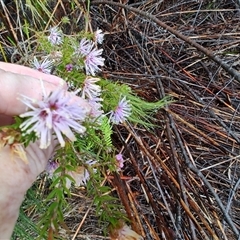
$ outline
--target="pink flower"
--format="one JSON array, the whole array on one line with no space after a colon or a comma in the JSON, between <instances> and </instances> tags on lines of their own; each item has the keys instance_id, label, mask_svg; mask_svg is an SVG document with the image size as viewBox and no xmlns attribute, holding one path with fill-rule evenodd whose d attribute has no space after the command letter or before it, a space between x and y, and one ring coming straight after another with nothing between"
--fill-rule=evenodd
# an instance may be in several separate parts
<instances>
[{"instance_id":1,"label":"pink flower","mask_svg":"<svg viewBox=\"0 0 240 240\"><path fill-rule=\"evenodd\" d=\"M85 98L86 98L86 97L90 99L93 98L98 97L101 93L101 88L100 86L96 84L94 84L100 80L101 79L97 78L87 77L84 82L83 84L82 93L82 97Z\"/></svg>"},{"instance_id":2,"label":"pink flower","mask_svg":"<svg viewBox=\"0 0 240 240\"><path fill-rule=\"evenodd\" d=\"M101 57L101 55L103 51L103 49L100 49L94 48L87 54L84 61L86 70L86 74L89 75L95 76L95 73L102 70L97 66L103 66L104 64L105 59Z\"/></svg>"},{"instance_id":3,"label":"pink flower","mask_svg":"<svg viewBox=\"0 0 240 240\"><path fill-rule=\"evenodd\" d=\"M94 36L95 41L100 44L102 44L104 39L104 32L103 34L101 29L97 29L97 31L95 31Z\"/></svg>"},{"instance_id":4,"label":"pink flower","mask_svg":"<svg viewBox=\"0 0 240 240\"><path fill-rule=\"evenodd\" d=\"M80 55L84 56L88 55L94 46L94 43L92 41L85 38L84 38L82 39L81 40L79 46L77 50L78 53L80 53Z\"/></svg>"},{"instance_id":5,"label":"pink flower","mask_svg":"<svg viewBox=\"0 0 240 240\"><path fill-rule=\"evenodd\" d=\"M95 73L100 70L99 66L103 66L104 65L104 61L105 59L101 57L101 55L103 51L103 49L98 49L95 47L94 49L95 44L94 42L85 38L83 38L80 42L79 46L76 51L77 54L80 54L81 57L84 57L84 62L86 70L86 74L95 76Z\"/></svg>"},{"instance_id":6,"label":"pink flower","mask_svg":"<svg viewBox=\"0 0 240 240\"><path fill-rule=\"evenodd\" d=\"M55 26L55 27L50 28L50 35L48 37L48 41L53 45L58 45L62 43L63 41L62 36L62 32L58 29L59 28Z\"/></svg>"},{"instance_id":7,"label":"pink flower","mask_svg":"<svg viewBox=\"0 0 240 240\"><path fill-rule=\"evenodd\" d=\"M65 67L65 68L67 72L71 72L73 69L73 65L71 64L67 64Z\"/></svg>"},{"instance_id":8,"label":"pink flower","mask_svg":"<svg viewBox=\"0 0 240 240\"><path fill-rule=\"evenodd\" d=\"M127 101L125 96L124 98L122 98L118 104L118 105L114 111L111 111L110 120L112 123L117 124L123 123L130 115L131 113L131 106L128 99Z\"/></svg>"},{"instance_id":9,"label":"pink flower","mask_svg":"<svg viewBox=\"0 0 240 240\"><path fill-rule=\"evenodd\" d=\"M49 74L51 73L52 65L53 67L53 62L49 60L47 59L49 58L45 58L43 62L39 62L36 57L34 57L33 66L35 69L39 71L44 73Z\"/></svg>"},{"instance_id":10,"label":"pink flower","mask_svg":"<svg viewBox=\"0 0 240 240\"><path fill-rule=\"evenodd\" d=\"M117 166L119 171L124 167L124 162L123 155L120 153L115 156L117 162Z\"/></svg>"},{"instance_id":11,"label":"pink flower","mask_svg":"<svg viewBox=\"0 0 240 240\"><path fill-rule=\"evenodd\" d=\"M37 137L40 138L40 148L44 149L48 147L51 143L52 135L55 134L61 146L64 147L65 143L63 136L63 134L71 141L77 140L72 130L82 134L86 131L85 127L81 124L89 113L90 111L90 105L83 99L81 99L82 106L79 106L78 102L73 101L74 94L67 93L63 88L59 88L52 92L48 96L44 93L43 99L40 102L22 95L23 98L20 100L32 110L20 115L20 117L27 118L20 126L21 130L26 132L26 134L30 134L31 132L35 132Z\"/></svg>"}]
</instances>

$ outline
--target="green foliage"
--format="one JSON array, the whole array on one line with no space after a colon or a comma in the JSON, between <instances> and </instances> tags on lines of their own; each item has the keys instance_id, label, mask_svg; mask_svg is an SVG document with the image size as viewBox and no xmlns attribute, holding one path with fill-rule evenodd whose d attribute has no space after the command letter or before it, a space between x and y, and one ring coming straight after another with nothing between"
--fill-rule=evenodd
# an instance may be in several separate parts
<instances>
[{"instance_id":1,"label":"green foliage","mask_svg":"<svg viewBox=\"0 0 240 240\"><path fill-rule=\"evenodd\" d=\"M133 93L131 88L127 85L116 82L112 82L103 78L100 83L104 90L102 94L104 101L105 105L103 105L105 113L115 109L120 99L125 96L127 100L129 100L132 108L132 112L128 120L133 123L139 124L146 128L153 127L154 125L153 120L153 115L160 109L171 103L172 101L168 96L156 102L148 102L143 100L137 96Z\"/></svg>"},{"instance_id":2,"label":"green foliage","mask_svg":"<svg viewBox=\"0 0 240 240\"><path fill-rule=\"evenodd\" d=\"M38 229L36 225L32 221L24 212L21 208L19 218L16 225L13 236L12 235L12 240L17 239L17 238L23 240L35 240L38 235ZM26 230L26 226L28 226L27 228L27 232Z\"/></svg>"},{"instance_id":3,"label":"green foliage","mask_svg":"<svg viewBox=\"0 0 240 240\"><path fill-rule=\"evenodd\" d=\"M104 149L108 151L113 148L112 141L112 136L113 130L112 132L112 127L109 122L108 118L106 116L101 118L101 125L100 123L99 130L101 131L102 143Z\"/></svg>"},{"instance_id":4,"label":"green foliage","mask_svg":"<svg viewBox=\"0 0 240 240\"><path fill-rule=\"evenodd\" d=\"M51 13L48 7L48 0L26 0L25 7L28 11L30 11L32 18L32 20L35 26L43 26L44 22L46 25L46 19L48 19L51 17ZM21 4L21 1L16 0L16 4ZM23 7L22 9L24 9ZM27 13L26 14L27 16Z\"/></svg>"},{"instance_id":5,"label":"green foliage","mask_svg":"<svg viewBox=\"0 0 240 240\"><path fill-rule=\"evenodd\" d=\"M88 183L88 191L91 197L92 195L94 199L94 201L93 202L96 208L96 213L99 218L99 221L108 222L112 224L114 224L120 219L126 218L125 213L122 209L121 205L118 199L114 197L109 194L111 192L111 188L107 186L102 186L98 183L96 177L94 180Z\"/></svg>"},{"instance_id":6,"label":"green foliage","mask_svg":"<svg viewBox=\"0 0 240 240\"><path fill-rule=\"evenodd\" d=\"M64 218L63 214L64 208L65 210L68 205L68 204L66 200L65 195L66 194L70 195L69 189L66 188L66 180L67 176L65 175L66 176L61 175L61 176L56 178L53 182L50 187L51 191L47 197L44 201L47 206L46 210L42 216L38 224L40 231L38 239L44 239L45 233L51 231L57 233L58 233L59 228L60 224L64 222Z\"/></svg>"},{"instance_id":7,"label":"green foliage","mask_svg":"<svg viewBox=\"0 0 240 240\"><path fill-rule=\"evenodd\" d=\"M5 62L7 62L7 58L4 50L1 42L0 43L0 53L3 58Z\"/></svg>"},{"instance_id":8,"label":"green foliage","mask_svg":"<svg viewBox=\"0 0 240 240\"><path fill-rule=\"evenodd\" d=\"M37 194L38 188L37 190L36 185L35 185L30 189L29 189L26 196L23 204L22 205L17 223L15 227L13 237L12 235L12 240L18 239L25 240L35 240L37 236L39 236L40 232L38 227L36 223L31 220L32 215L36 213L39 214L44 214L44 210L47 206L44 206L42 201L39 198L39 194ZM44 234L42 239L46 239L46 234ZM27 216L30 214L27 212L32 212L31 216Z\"/></svg>"},{"instance_id":9,"label":"green foliage","mask_svg":"<svg viewBox=\"0 0 240 240\"><path fill-rule=\"evenodd\" d=\"M153 127L154 125L154 120L153 115L160 109L164 107L168 104L172 102L172 100L168 97L166 97L156 102L147 102L132 94L129 94L128 97L132 105L132 113L129 118L129 121L135 123L139 124L145 127L146 128Z\"/></svg>"}]
</instances>

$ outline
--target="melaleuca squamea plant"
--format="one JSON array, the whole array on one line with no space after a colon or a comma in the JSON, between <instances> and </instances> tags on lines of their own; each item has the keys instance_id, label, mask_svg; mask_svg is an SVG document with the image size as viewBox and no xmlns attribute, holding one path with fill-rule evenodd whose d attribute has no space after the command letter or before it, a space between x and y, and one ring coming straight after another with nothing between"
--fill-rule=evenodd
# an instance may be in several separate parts
<instances>
[{"instance_id":1,"label":"melaleuca squamea plant","mask_svg":"<svg viewBox=\"0 0 240 240\"><path fill-rule=\"evenodd\" d=\"M55 202L63 200L65 192L69 193L69 189L80 186L89 187L97 205L98 213L104 220L112 222L112 219L118 220L120 212L113 208L108 214L102 214L110 205L104 202L110 189L100 187L103 181L106 171L110 172L114 171L119 172L124 171L125 163L124 152L119 153L112 141L113 125L123 125L127 122L148 126L145 120L149 120L152 113L170 101L165 100L154 103L147 103L136 96L128 85L110 81L96 76L101 70L104 65L103 49L101 48L104 38L103 32L99 29L90 34L66 35L57 27L51 27L41 39L36 50L38 58L34 57L29 63L31 67L48 74L54 74L64 79L68 84L68 90L60 86L50 93L45 93L43 86L43 96L41 100L32 99L26 96L18 97L29 109L21 115L20 133L26 138L33 134L40 141L39 148L46 149L54 138L58 143L57 154L49 162L46 169L46 173L53 182L52 188L54 193L51 195ZM52 225L53 208L49 208L46 216L50 216L47 224ZM56 186L64 189L61 195L53 190Z\"/></svg>"},{"instance_id":2,"label":"melaleuca squamea plant","mask_svg":"<svg viewBox=\"0 0 240 240\"><path fill-rule=\"evenodd\" d=\"M70 93L63 89L59 88L48 95L43 93L43 98L39 101L22 96L21 101L28 106L29 111L21 115L24 120L20 127L24 135L33 132L40 141L40 148L47 148L53 137L57 139L60 146L64 148L66 140L71 142L78 141L85 138L92 139L89 136L89 129L94 129L96 135L104 134L105 129L100 130L102 122L101 118L109 118L104 126L109 130L114 125L122 124L129 119L134 123L138 123L140 119L144 118L150 114L148 113L165 105L161 102L152 104L146 104L134 95L129 87L124 84L114 83L106 79L101 79L95 76L100 71L104 64L103 49L98 47L103 43L104 37L104 33L99 28L92 34L81 34L76 36L63 34L59 27L51 27L46 36L39 41L40 50L44 53L40 62L35 56L30 66L42 72L51 74L51 69L55 68L55 73L69 83L71 90L78 88L81 90ZM114 166L116 166L113 146L106 146L106 152L112 147L112 161ZM77 99L83 103L79 104L71 99ZM95 147L94 151L99 152ZM139 122L144 124L144 120ZM116 170L120 170L117 166ZM57 55L57 58L52 58ZM109 143L112 141L105 141Z\"/></svg>"}]
</instances>

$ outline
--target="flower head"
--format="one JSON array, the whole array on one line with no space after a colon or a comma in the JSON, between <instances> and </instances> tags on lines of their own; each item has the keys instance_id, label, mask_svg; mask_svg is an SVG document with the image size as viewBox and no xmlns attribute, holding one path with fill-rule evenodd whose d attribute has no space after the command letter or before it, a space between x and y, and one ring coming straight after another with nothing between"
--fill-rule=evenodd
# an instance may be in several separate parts
<instances>
[{"instance_id":1,"label":"flower head","mask_svg":"<svg viewBox=\"0 0 240 240\"><path fill-rule=\"evenodd\" d=\"M67 72L71 72L73 69L73 64L67 64L65 67L65 68Z\"/></svg>"},{"instance_id":2,"label":"flower head","mask_svg":"<svg viewBox=\"0 0 240 240\"><path fill-rule=\"evenodd\" d=\"M62 43L63 41L62 36L62 32L58 29L59 28L55 26L55 27L50 28L50 35L48 37L48 41L53 45L58 45Z\"/></svg>"},{"instance_id":3,"label":"flower head","mask_svg":"<svg viewBox=\"0 0 240 240\"><path fill-rule=\"evenodd\" d=\"M130 116L131 112L131 106L128 99L127 101L125 96L124 98L121 99L116 108L114 111L111 111L110 120L111 122L115 124L119 124L123 122Z\"/></svg>"},{"instance_id":4,"label":"flower head","mask_svg":"<svg viewBox=\"0 0 240 240\"><path fill-rule=\"evenodd\" d=\"M48 96L45 93L42 100L36 102L36 100L23 96L24 97L20 100L32 110L20 115L20 117L28 117L20 126L21 130L26 132L28 134L32 132L36 132L36 136L40 138L40 148L47 148L51 143L53 133L55 134L61 146L64 147L65 143L63 138L63 134L72 141L75 141L76 139L72 129L81 134L85 132L86 128L79 123L84 121L86 117L90 111L90 107L88 103L83 99L81 99L82 107L71 99L74 97L61 88L59 88L54 91Z\"/></svg>"},{"instance_id":5,"label":"flower head","mask_svg":"<svg viewBox=\"0 0 240 240\"><path fill-rule=\"evenodd\" d=\"M84 38L82 39L81 40L79 46L77 50L77 54L78 53L83 56L84 56L88 55L94 46L94 43L92 41L85 38Z\"/></svg>"},{"instance_id":6,"label":"flower head","mask_svg":"<svg viewBox=\"0 0 240 240\"><path fill-rule=\"evenodd\" d=\"M81 57L84 57L84 62L86 70L86 74L95 76L95 73L100 70L99 66L103 66L104 65L104 61L105 59L101 57L101 55L103 51L103 49L98 49L95 47L95 43L92 41L85 38L81 39L79 46L76 50L76 54L80 54Z\"/></svg>"},{"instance_id":7,"label":"flower head","mask_svg":"<svg viewBox=\"0 0 240 240\"><path fill-rule=\"evenodd\" d=\"M101 29L97 29L97 31L95 31L94 36L95 41L100 44L102 44L104 39L104 34Z\"/></svg>"},{"instance_id":8,"label":"flower head","mask_svg":"<svg viewBox=\"0 0 240 240\"><path fill-rule=\"evenodd\" d=\"M38 61L36 57L34 57L33 63L33 67L37 70L44 73L49 74L51 73L52 65L53 67L53 62L49 60L47 59L49 58L45 58L44 61L40 62Z\"/></svg>"},{"instance_id":9,"label":"flower head","mask_svg":"<svg viewBox=\"0 0 240 240\"><path fill-rule=\"evenodd\" d=\"M103 49L100 49L94 48L87 54L84 61L86 70L86 74L89 75L95 76L96 72L100 71L101 69L97 66L104 66L104 63L105 59L101 57L101 55L103 51Z\"/></svg>"},{"instance_id":10,"label":"flower head","mask_svg":"<svg viewBox=\"0 0 240 240\"><path fill-rule=\"evenodd\" d=\"M98 85L94 83L98 82L100 80L99 78L95 78L87 77L84 82L83 84L82 93L82 97L85 98L86 98L86 97L90 99L93 98L98 97L101 93L101 87Z\"/></svg>"},{"instance_id":11,"label":"flower head","mask_svg":"<svg viewBox=\"0 0 240 240\"><path fill-rule=\"evenodd\" d=\"M117 163L117 169L120 171L124 166L124 162L123 155L120 153L116 155L115 156Z\"/></svg>"}]
</instances>

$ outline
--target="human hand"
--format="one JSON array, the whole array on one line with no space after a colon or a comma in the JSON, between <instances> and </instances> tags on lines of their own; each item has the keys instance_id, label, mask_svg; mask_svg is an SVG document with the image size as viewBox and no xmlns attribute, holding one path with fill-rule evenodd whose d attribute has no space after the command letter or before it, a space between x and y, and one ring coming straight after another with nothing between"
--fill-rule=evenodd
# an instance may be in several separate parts
<instances>
[{"instance_id":1,"label":"human hand","mask_svg":"<svg viewBox=\"0 0 240 240\"><path fill-rule=\"evenodd\" d=\"M19 208L24 198L25 193L29 189L36 178L45 168L48 160L52 155L56 145L54 142L46 149L40 149L38 140L34 143L30 143L25 150L28 162L27 164L16 154L12 154L12 148L8 145L0 148L0 239L10 239L19 212ZM19 115L26 112L27 108L22 102L18 100L21 94L37 100L42 99L42 83L47 94L54 90L59 86L67 89L66 83L61 79L52 75L47 75L29 68L17 65L0 62L0 126L8 125L13 123L13 116Z\"/></svg>"}]
</instances>

